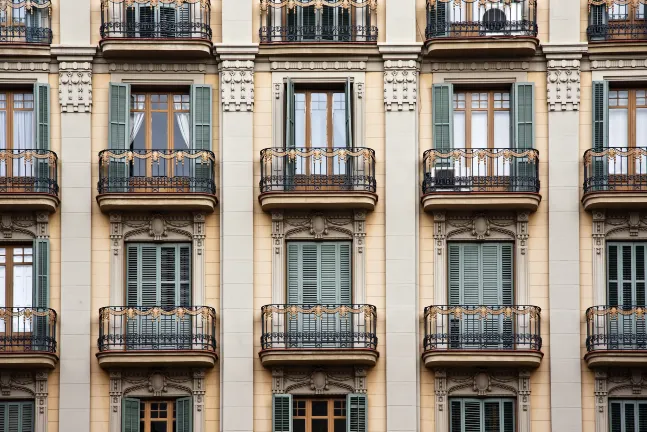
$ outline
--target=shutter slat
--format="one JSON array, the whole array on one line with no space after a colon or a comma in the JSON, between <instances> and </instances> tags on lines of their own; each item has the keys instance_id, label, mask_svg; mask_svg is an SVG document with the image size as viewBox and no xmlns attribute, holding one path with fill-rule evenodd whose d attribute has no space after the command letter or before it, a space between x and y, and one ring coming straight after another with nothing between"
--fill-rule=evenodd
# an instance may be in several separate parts
<instances>
[{"instance_id":1,"label":"shutter slat","mask_svg":"<svg viewBox=\"0 0 647 432\"><path fill-rule=\"evenodd\" d=\"M122 432L140 432L139 425L140 427L140 403L139 399L128 398L124 398L122 404Z\"/></svg>"},{"instance_id":2,"label":"shutter slat","mask_svg":"<svg viewBox=\"0 0 647 432\"><path fill-rule=\"evenodd\" d=\"M622 403L618 401L611 401L610 404L609 414L610 418L610 432L625 432L622 429Z\"/></svg>"},{"instance_id":3,"label":"shutter slat","mask_svg":"<svg viewBox=\"0 0 647 432\"><path fill-rule=\"evenodd\" d=\"M349 394L347 397L347 432L368 432L367 405L367 396L363 394Z\"/></svg>"},{"instance_id":4,"label":"shutter slat","mask_svg":"<svg viewBox=\"0 0 647 432\"><path fill-rule=\"evenodd\" d=\"M450 432L462 432L463 414L462 404L462 400L452 400L450 403Z\"/></svg>"},{"instance_id":5,"label":"shutter slat","mask_svg":"<svg viewBox=\"0 0 647 432\"><path fill-rule=\"evenodd\" d=\"M20 405L21 412L21 416L20 420L21 420L19 432L34 432L34 406L33 402L21 402Z\"/></svg>"},{"instance_id":6,"label":"shutter slat","mask_svg":"<svg viewBox=\"0 0 647 432\"><path fill-rule=\"evenodd\" d=\"M35 105L36 118L35 122L36 128L36 149L49 150L50 148L50 88L49 84L34 83L34 90Z\"/></svg>"},{"instance_id":7,"label":"shutter slat","mask_svg":"<svg viewBox=\"0 0 647 432\"><path fill-rule=\"evenodd\" d=\"M212 127L211 123L212 115L212 87L209 85L191 85L191 113L193 130L192 139L192 148L198 150L211 150L212 146Z\"/></svg>"},{"instance_id":8,"label":"shutter slat","mask_svg":"<svg viewBox=\"0 0 647 432\"><path fill-rule=\"evenodd\" d=\"M515 148L530 149L534 148L534 83L514 83L514 96L513 98L515 111L514 115L515 123Z\"/></svg>"},{"instance_id":9,"label":"shutter slat","mask_svg":"<svg viewBox=\"0 0 647 432\"><path fill-rule=\"evenodd\" d=\"M453 306L460 305L461 297L460 298L461 290L461 261L460 257L461 253L461 246L457 244L449 244L448 247L449 271L449 304Z\"/></svg>"},{"instance_id":10,"label":"shutter slat","mask_svg":"<svg viewBox=\"0 0 647 432\"><path fill-rule=\"evenodd\" d=\"M288 287L287 304L297 304L300 302L299 297L299 274L300 248L298 244L292 243L288 243L287 248L287 269Z\"/></svg>"},{"instance_id":11,"label":"shutter slat","mask_svg":"<svg viewBox=\"0 0 647 432\"><path fill-rule=\"evenodd\" d=\"M176 399L176 432L192 432L192 406L190 397L183 398Z\"/></svg>"},{"instance_id":12,"label":"shutter slat","mask_svg":"<svg viewBox=\"0 0 647 432\"><path fill-rule=\"evenodd\" d=\"M7 403L7 426L8 424L7 432L22 432L20 426L21 421L20 410L20 403Z\"/></svg>"},{"instance_id":13,"label":"shutter slat","mask_svg":"<svg viewBox=\"0 0 647 432\"><path fill-rule=\"evenodd\" d=\"M453 84L438 84L433 86L433 107L432 111L433 123L433 141L434 149L445 152L453 148Z\"/></svg>"},{"instance_id":14,"label":"shutter slat","mask_svg":"<svg viewBox=\"0 0 647 432\"><path fill-rule=\"evenodd\" d=\"M273 397L273 411L272 432L292 432L292 395L286 394L275 394Z\"/></svg>"},{"instance_id":15,"label":"shutter slat","mask_svg":"<svg viewBox=\"0 0 647 432\"><path fill-rule=\"evenodd\" d=\"M127 257L127 267L126 271L127 275L127 282L126 305L130 307L134 307L138 305L139 297L138 299L139 285L138 281L139 269L139 249L138 245L129 244L126 251Z\"/></svg>"},{"instance_id":16,"label":"shutter slat","mask_svg":"<svg viewBox=\"0 0 647 432\"><path fill-rule=\"evenodd\" d=\"M124 84L110 83L109 92L110 103L109 120L109 137L108 137L110 149L127 149L129 146L128 140L129 134L128 124L129 120L130 98L130 85Z\"/></svg>"},{"instance_id":17,"label":"shutter slat","mask_svg":"<svg viewBox=\"0 0 647 432\"><path fill-rule=\"evenodd\" d=\"M482 403L478 401L470 400L464 400L464 432L481 432L483 422L482 413Z\"/></svg>"}]
</instances>

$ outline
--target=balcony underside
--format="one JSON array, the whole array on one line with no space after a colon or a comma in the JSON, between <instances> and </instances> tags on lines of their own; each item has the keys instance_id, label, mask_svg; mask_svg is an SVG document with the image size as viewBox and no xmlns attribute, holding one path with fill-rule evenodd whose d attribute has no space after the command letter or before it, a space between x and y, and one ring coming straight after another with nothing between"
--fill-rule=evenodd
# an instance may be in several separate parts
<instances>
[{"instance_id":1,"label":"balcony underside","mask_svg":"<svg viewBox=\"0 0 647 432\"><path fill-rule=\"evenodd\" d=\"M268 211L278 209L313 209L324 210L357 209L374 210L378 197L376 193L361 191L343 191L335 192L317 191L307 192L270 192L264 193L259 196L259 201L263 210Z\"/></svg>"},{"instance_id":2,"label":"balcony underside","mask_svg":"<svg viewBox=\"0 0 647 432\"><path fill-rule=\"evenodd\" d=\"M142 40L121 38L107 38L99 42L104 58L150 58L169 54L176 58L181 58L185 59L194 58L207 58L211 56L212 46L210 41L202 39L193 39L189 38L181 39L161 39L157 40L147 39Z\"/></svg>"},{"instance_id":3,"label":"balcony underside","mask_svg":"<svg viewBox=\"0 0 647 432\"><path fill-rule=\"evenodd\" d=\"M269 349L260 351L259 355L261 362L264 367L269 367L289 365L360 365L370 367L374 367L380 354L374 349L351 348L347 349L339 348L330 349L320 348L315 349L299 348L293 349Z\"/></svg>"},{"instance_id":4,"label":"balcony underside","mask_svg":"<svg viewBox=\"0 0 647 432\"><path fill-rule=\"evenodd\" d=\"M524 192L469 192L455 192L429 193L423 196L421 201L425 211L430 212L438 210L528 210L533 212L537 210L541 201L541 195L538 193Z\"/></svg>"},{"instance_id":5,"label":"balcony underside","mask_svg":"<svg viewBox=\"0 0 647 432\"><path fill-rule=\"evenodd\" d=\"M37 57L50 58L51 54L50 45L45 43L8 42L0 42L0 56L4 57L8 56L15 57Z\"/></svg>"},{"instance_id":6,"label":"balcony underside","mask_svg":"<svg viewBox=\"0 0 647 432\"><path fill-rule=\"evenodd\" d=\"M607 351L595 351L587 353L584 358L586 361L589 368L604 367L647 367L647 350L609 350Z\"/></svg>"},{"instance_id":7,"label":"balcony underside","mask_svg":"<svg viewBox=\"0 0 647 432\"><path fill-rule=\"evenodd\" d=\"M429 57L447 58L460 57L467 55L471 57L525 57L534 56L539 45L538 39L533 37L528 37L500 36L502 37L444 38L435 38L431 39L426 42L426 52ZM492 70L496 72L496 66L492 64Z\"/></svg>"},{"instance_id":8,"label":"balcony underside","mask_svg":"<svg viewBox=\"0 0 647 432\"><path fill-rule=\"evenodd\" d=\"M183 367L212 368L215 364L217 360L217 354L214 352L185 350L181 351L156 350L154 351L112 351L98 352L96 355L100 366L105 369L121 367Z\"/></svg>"},{"instance_id":9,"label":"balcony underside","mask_svg":"<svg viewBox=\"0 0 647 432\"><path fill-rule=\"evenodd\" d=\"M9 368L14 369L25 369L29 368L36 369L54 369L58 361L58 357L55 353L33 351L27 352L21 351L23 352L0 352L0 369L5 369Z\"/></svg>"},{"instance_id":10,"label":"balcony underside","mask_svg":"<svg viewBox=\"0 0 647 432\"><path fill-rule=\"evenodd\" d=\"M582 200L585 210L591 210L607 208L647 208L647 191L628 192L622 191L601 191L599 192L591 192L584 195Z\"/></svg>"},{"instance_id":11,"label":"balcony underside","mask_svg":"<svg viewBox=\"0 0 647 432\"><path fill-rule=\"evenodd\" d=\"M606 55L611 54L616 55L621 54L625 55L647 53L647 41L644 35L641 40L623 39L616 39L604 41L590 41L588 45L588 53L591 55ZM630 65L633 60L625 60L625 64Z\"/></svg>"},{"instance_id":12,"label":"balcony underside","mask_svg":"<svg viewBox=\"0 0 647 432\"><path fill-rule=\"evenodd\" d=\"M423 361L426 367L430 368L443 367L472 367L476 366L491 367L532 368L538 368L543 357L543 353L536 351L503 351L469 350L452 351L442 350L434 350L432 351L425 351L422 356Z\"/></svg>"},{"instance_id":13,"label":"balcony underside","mask_svg":"<svg viewBox=\"0 0 647 432\"><path fill-rule=\"evenodd\" d=\"M53 195L42 193L44 194L35 193L18 192L14 193L0 193L0 211L17 211L21 210L28 211L40 211L55 212L60 202L59 198Z\"/></svg>"},{"instance_id":14,"label":"balcony underside","mask_svg":"<svg viewBox=\"0 0 647 432\"><path fill-rule=\"evenodd\" d=\"M151 210L188 211L213 212L217 204L217 198L213 195L208 194L174 193L114 193L102 194L97 196L97 201L102 212L107 213L113 211L144 211Z\"/></svg>"},{"instance_id":15,"label":"balcony underside","mask_svg":"<svg viewBox=\"0 0 647 432\"><path fill-rule=\"evenodd\" d=\"M291 59L287 62L292 64L296 62L299 68L306 70L311 69L311 63L320 62L316 57L323 56L359 56L374 57L380 55L376 42L337 42L315 41L303 41L299 42L267 42L259 44L259 56L266 56L273 60L276 56L297 55L298 59ZM328 61L330 70L336 70L346 65L348 61L334 61ZM280 67L282 62L278 61L275 66ZM314 56L309 59L304 59L305 56Z\"/></svg>"}]
</instances>

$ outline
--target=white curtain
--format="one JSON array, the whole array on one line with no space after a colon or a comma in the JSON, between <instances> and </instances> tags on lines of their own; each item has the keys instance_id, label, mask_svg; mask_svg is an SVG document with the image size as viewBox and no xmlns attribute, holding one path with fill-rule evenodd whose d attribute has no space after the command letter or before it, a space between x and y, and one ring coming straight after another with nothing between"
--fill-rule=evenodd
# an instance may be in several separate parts
<instances>
[{"instance_id":1,"label":"white curtain","mask_svg":"<svg viewBox=\"0 0 647 432\"><path fill-rule=\"evenodd\" d=\"M13 122L13 150L35 149L34 124L34 115L33 111L14 111ZM34 175L34 163L25 164L24 159L14 159L13 164L13 176L30 176Z\"/></svg>"},{"instance_id":2,"label":"white curtain","mask_svg":"<svg viewBox=\"0 0 647 432\"><path fill-rule=\"evenodd\" d=\"M636 147L641 148L647 148L647 108L636 108ZM635 165L635 173L638 175L643 175L647 174L647 157L643 156L636 159Z\"/></svg>"},{"instance_id":3,"label":"white curtain","mask_svg":"<svg viewBox=\"0 0 647 432\"><path fill-rule=\"evenodd\" d=\"M176 113L176 119L183 139L186 147L188 150L190 147L190 124L189 113ZM175 109L181 109L181 103L175 103Z\"/></svg>"},{"instance_id":4,"label":"white curtain","mask_svg":"<svg viewBox=\"0 0 647 432\"><path fill-rule=\"evenodd\" d=\"M495 111L494 116L494 126L495 148L510 148L510 115L508 111ZM494 169L493 175L498 176L509 176L510 174L511 160L506 160L502 157L498 157L494 162L496 165Z\"/></svg>"},{"instance_id":5,"label":"white curtain","mask_svg":"<svg viewBox=\"0 0 647 432\"><path fill-rule=\"evenodd\" d=\"M610 143L611 147L629 147L628 126L628 109L609 109L609 137L613 139ZM615 159L609 159L609 174L627 174L627 157L616 156Z\"/></svg>"},{"instance_id":6,"label":"white curtain","mask_svg":"<svg viewBox=\"0 0 647 432\"><path fill-rule=\"evenodd\" d=\"M6 111L0 111L0 150L7 148L6 137L7 114ZM0 176L6 176L6 163L2 163L0 166Z\"/></svg>"},{"instance_id":7,"label":"white curtain","mask_svg":"<svg viewBox=\"0 0 647 432\"><path fill-rule=\"evenodd\" d=\"M13 272L14 272L13 281L13 307L22 308L32 308L32 265L14 265ZM13 330L27 332L31 331L31 320L27 320L22 317L13 317Z\"/></svg>"},{"instance_id":8,"label":"white curtain","mask_svg":"<svg viewBox=\"0 0 647 432\"><path fill-rule=\"evenodd\" d=\"M131 115L129 142L129 143L133 143L140 129L143 124L144 118L144 113L140 112L132 112Z\"/></svg>"}]
</instances>

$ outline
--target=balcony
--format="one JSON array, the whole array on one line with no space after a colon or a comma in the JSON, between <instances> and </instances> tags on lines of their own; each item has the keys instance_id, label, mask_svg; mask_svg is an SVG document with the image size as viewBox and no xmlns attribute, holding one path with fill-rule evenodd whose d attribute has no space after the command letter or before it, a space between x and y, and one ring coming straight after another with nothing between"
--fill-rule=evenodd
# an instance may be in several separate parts
<instances>
[{"instance_id":1,"label":"balcony","mask_svg":"<svg viewBox=\"0 0 647 432\"><path fill-rule=\"evenodd\" d=\"M526 367L535 368L539 366L543 355L541 351L542 343L540 324L540 308L535 306L482 306L426 306L424 317L425 331L423 361L428 368L452 366L457 367L487 366L506 367Z\"/></svg>"},{"instance_id":2,"label":"balcony","mask_svg":"<svg viewBox=\"0 0 647 432\"><path fill-rule=\"evenodd\" d=\"M615 366L620 367L647 367L647 332L646 321L647 305L631 305L609 306L605 305L591 307L586 310L587 330L587 337L586 341L587 353L584 357L588 364L589 368Z\"/></svg>"},{"instance_id":3,"label":"balcony","mask_svg":"<svg viewBox=\"0 0 647 432\"><path fill-rule=\"evenodd\" d=\"M261 165L260 195L259 200L263 210L267 211L275 209L360 209L373 210L377 202L375 172L375 152L367 148L268 148L261 151L260 157Z\"/></svg>"},{"instance_id":4,"label":"balcony","mask_svg":"<svg viewBox=\"0 0 647 432\"><path fill-rule=\"evenodd\" d=\"M168 366L187 367L213 367L217 359L216 348L216 316L214 308L203 306L177 307L149 306L140 306L132 307L112 306L99 309L99 333L97 358L100 366L107 369L117 367Z\"/></svg>"},{"instance_id":5,"label":"balcony","mask_svg":"<svg viewBox=\"0 0 647 432\"><path fill-rule=\"evenodd\" d=\"M52 14L51 4L50 0L32 0L27 2L23 1L7 1L0 10L0 55L49 55L49 46L52 42L51 18Z\"/></svg>"},{"instance_id":6,"label":"balcony","mask_svg":"<svg viewBox=\"0 0 647 432\"><path fill-rule=\"evenodd\" d=\"M21 149L19 150L0 150L0 211L14 211L18 210L31 211L43 211L54 212L59 204L57 176L57 154L47 150L33 150Z\"/></svg>"},{"instance_id":7,"label":"balcony","mask_svg":"<svg viewBox=\"0 0 647 432\"><path fill-rule=\"evenodd\" d=\"M539 151L532 149L454 149L445 151L441 150L427 150L423 156L423 164L424 176L422 188L422 204L425 211L432 212L436 210L525 210L536 211L541 200L539 174Z\"/></svg>"},{"instance_id":8,"label":"balcony","mask_svg":"<svg viewBox=\"0 0 647 432\"><path fill-rule=\"evenodd\" d=\"M647 18L645 5L638 2L630 2L623 0L589 0L589 24L587 28L587 36L590 44L588 48L590 53L598 54L607 53L618 53L618 43L623 45L621 52L628 53L643 52L647 51Z\"/></svg>"},{"instance_id":9,"label":"balcony","mask_svg":"<svg viewBox=\"0 0 647 432\"><path fill-rule=\"evenodd\" d=\"M355 365L374 366L378 360L376 327L377 317L376 307L369 305L310 305L296 304L284 305L275 304L262 307L261 322L262 326L260 359L264 367L287 365Z\"/></svg>"},{"instance_id":10,"label":"balcony","mask_svg":"<svg viewBox=\"0 0 647 432\"><path fill-rule=\"evenodd\" d=\"M427 0L427 15L426 44L428 55L435 57L457 57L462 56L477 57L500 56L510 57L533 56L537 50L539 43L537 36L538 32L537 21L537 0L491 0L485 1L463 0Z\"/></svg>"},{"instance_id":11,"label":"balcony","mask_svg":"<svg viewBox=\"0 0 647 432\"><path fill-rule=\"evenodd\" d=\"M2 307L0 311L0 368L16 368L53 369L58 361L56 335L57 314L54 310L47 308L22 308L18 307L10 308Z\"/></svg>"},{"instance_id":12,"label":"balcony","mask_svg":"<svg viewBox=\"0 0 647 432\"><path fill-rule=\"evenodd\" d=\"M167 54L176 58L206 58L211 55L212 43L212 31L210 25L210 0L107 0L101 2L101 40L100 45L104 58L129 57L133 58L150 57L158 58Z\"/></svg>"},{"instance_id":13,"label":"balcony","mask_svg":"<svg viewBox=\"0 0 647 432\"><path fill-rule=\"evenodd\" d=\"M582 202L586 210L591 210L605 208L647 208L647 148L610 147L599 150L591 149L586 151L584 155L584 178Z\"/></svg>"},{"instance_id":14,"label":"balcony","mask_svg":"<svg viewBox=\"0 0 647 432\"><path fill-rule=\"evenodd\" d=\"M99 176L97 201L102 211L107 212L118 210L157 210L198 211L213 212L216 204L214 172L215 156L211 151L201 150L104 150L99 153Z\"/></svg>"}]
</instances>

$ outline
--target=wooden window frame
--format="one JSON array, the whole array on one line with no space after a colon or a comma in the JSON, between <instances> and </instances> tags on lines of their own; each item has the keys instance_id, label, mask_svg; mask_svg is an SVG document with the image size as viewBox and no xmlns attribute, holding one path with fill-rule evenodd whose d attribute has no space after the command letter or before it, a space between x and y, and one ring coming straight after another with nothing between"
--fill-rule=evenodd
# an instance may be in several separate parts
<instances>
[{"instance_id":1,"label":"wooden window frame","mask_svg":"<svg viewBox=\"0 0 647 432\"><path fill-rule=\"evenodd\" d=\"M512 120L511 114L513 110L511 97L512 89L500 90L483 90L467 89L463 90L459 89L454 91L453 96L453 108L454 112L465 112L465 148L470 149L472 145L471 140L472 125L471 122L471 116L473 112L487 112L488 120L488 144L487 149L491 149L496 148L494 124L494 120L495 112L508 112L510 116L510 120ZM472 108L472 96L476 94L483 94L487 94L487 108ZM508 108L495 108L495 94L502 94L502 102L504 101L503 94L508 94ZM465 108L458 108L458 95L465 94Z\"/></svg>"},{"instance_id":2,"label":"wooden window frame","mask_svg":"<svg viewBox=\"0 0 647 432\"><path fill-rule=\"evenodd\" d=\"M176 400L140 400L140 423L144 421L144 428L139 432L151 432L151 421L166 421L167 425L167 432L173 432L173 427L176 420ZM155 403L159 404L162 403L167 403L167 417L161 418L151 418L151 406Z\"/></svg>"},{"instance_id":3,"label":"wooden window frame","mask_svg":"<svg viewBox=\"0 0 647 432\"><path fill-rule=\"evenodd\" d=\"M5 292L5 303L4 308L12 309L14 307L13 288L13 284L14 268L16 264L14 261L14 251L16 248L27 249L31 249L31 254L22 254L23 258L26 256L31 256L31 262L16 263L19 265L24 264L30 264L33 272L35 264L35 252L32 245L23 245L17 244L8 246L0 246L0 249L4 249L5 255L5 263L0 263L0 267L4 267L5 271L5 284L4 288ZM11 315L4 317L4 332L0 332L0 334L5 334L27 336L33 334L33 322L31 323L32 331L25 331L24 324L22 328L14 329L13 317ZM24 346L18 346L14 348L21 351L24 350ZM34 289L33 285L34 281L32 281L32 297ZM34 306L32 300L32 308ZM22 320L22 318L17 319Z\"/></svg>"},{"instance_id":4,"label":"wooden window frame","mask_svg":"<svg viewBox=\"0 0 647 432\"><path fill-rule=\"evenodd\" d=\"M310 398L293 398L293 405L291 408L293 411L293 429L295 420L305 420L305 432L311 432L312 428L312 420L320 419L324 419L328 421L328 432L334 432L334 424L335 420L342 420L346 421L347 417L347 402L345 397L339 398L322 399ZM326 416L312 416L312 402L320 402L322 401L327 401L328 403L327 411L328 415ZM305 415L303 416L296 415L296 408L298 402L305 402ZM342 410L344 414L343 416L335 416L334 402L342 402Z\"/></svg>"},{"instance_id":5,"label":"wooden window frame","mask_svg":"<svg viewBox=\"0 0 647 432\"><path fill-rule=\"evenodd\" d=\"M609 89L608 102L609 111L614 110L627 110L627 148L637 148L637 134L636 130L637 122L637 109L647 109L647 88L638 88L614 87ZM613 183L615 177L617 181L622 182L622 176L630 176L637 175L636 164L631 162L632 158L627 158L627 173L610 175L609 181ZM645 103L640 106L637 102L637 92L645 91ZM627 92L627 105L620 105L620 101L624 98L620 98L620 92ZM611 105L612 97L613 92L619 96L614 98L618 103L614 106ZM611 116L609 116L609 126L611 121Z\"/></svg>"},{"instance_id":6,"label":"wooden window frame","mask_svg":"<svg viewBox=\"0 0 647 432\"><path fill-rule=\"evenodd\" d=\"M607 13L607 19L609 23L613 22L615 24L644 24L647 17L647 4L643 9L645 17L639 18L638 15L640 9L635 9L633 5L629 3L625 5L615 4L611 6L627 6L627 14L626 12L627 19L612 19L612 7Z\"/></svg>"},{"instance_id":7,"label":"wooden window frame","mask_svg":"<svg viewBox=\"0 0 647 432\"><path fill-rule=\"evenodd\" d=\"M36 116L35 98L34 91L0 91L0 95L4 95L5 99L1 100L5 105L4 109L0 107L0 111L5 112L5 134L6 132L5 138L6 148L0 150L14 150L14 144L13 140L14 132L14 112L18 111L31 112ZM23 106L25 101L24 96L31 95L31 100L27 101L32 105L31 109L27 108L16 108L15 105L17 102L15 95L23 95ZM12 177L13 166L12 159L9 159L4 163L5 167L5 173L4 177L8 178ZM31 148L36 148L36 143L35 140L32 144Z\"/></svg>"}]
</instances>

